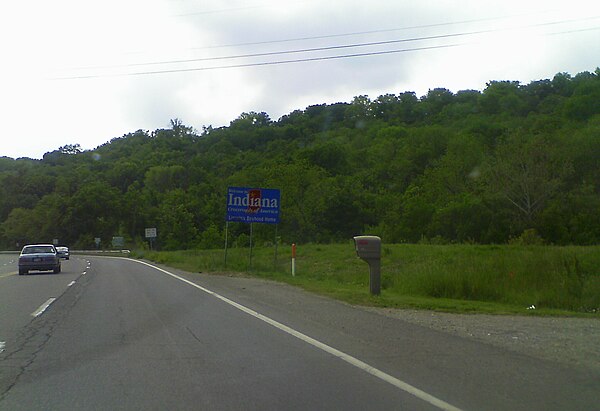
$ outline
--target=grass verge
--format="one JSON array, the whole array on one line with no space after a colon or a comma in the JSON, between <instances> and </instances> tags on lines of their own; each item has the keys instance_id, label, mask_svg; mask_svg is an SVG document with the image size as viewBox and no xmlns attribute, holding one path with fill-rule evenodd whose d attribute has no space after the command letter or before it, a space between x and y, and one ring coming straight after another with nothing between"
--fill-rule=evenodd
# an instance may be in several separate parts
<instances>
[{"instance_id":1,"label":"grass verge","mask_svg":"<svg viewBox=\"0 0 600 411\"><path fill-rule=\"evenodd\" d=\"M274 247L253 248L251 259L249 249L237 248L228 250L226 262L224 250L194 250L159 252L133 252L134 257L143 258L192 272L225 273L233 272L288 283L319 294L325 295L353 304L382 307L427 309L450 312L539 315L571 315L600 318L600 246L580 247L489 245L384 245L382 261L382 291L380 296L369 295L369 277L367 264L356 257L353 243L325 245L310 244L297 247L296 276L292 276L290 267L291 251L289 247L279 247L276 256Z\"/></svg>"}]
</instances>

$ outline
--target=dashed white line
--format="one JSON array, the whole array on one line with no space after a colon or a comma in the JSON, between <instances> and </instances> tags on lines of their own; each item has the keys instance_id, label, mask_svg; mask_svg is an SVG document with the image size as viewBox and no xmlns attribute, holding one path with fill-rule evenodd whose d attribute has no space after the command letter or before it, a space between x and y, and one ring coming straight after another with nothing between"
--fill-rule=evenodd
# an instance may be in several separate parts
<instances>
[{"instance_id":1,"label":"dashed white line","mask_svg":"<svg viewBox=\"0 0 600 411\"><path fill-rule=\"evenodd\" d=\"M69 287L70 287L76 283L76 281L73 281L69 283L68 286Z\"/></svg>"},{"instance_id":2,"label":"dashed white line","mask_svg":"<svg viewBox=\"0 0 600 411\"><path fill-rule=\"evenodd\" d=\"M6 344L5 342L1 341L0 342L0 353L1 353L5 350Z\"/></svg>"},{"instance_id":3,"label":"dashed white line","mask_svg":"<svg viewBox=\"0 0 600 411\"><path fill-rule=\"evenodd\" d=\"M57 298L50 298L35 311L32 313L30 314L34 317L37 317L43 313L56 299Z\"/></svg>"},{"instance_id":4,"label":"dashed white line","mask_svg":"<svg viewBox=\"0 0 600 411\"><path fill-rule=\"evenodd\" d=\"M232 306L262 321L305 342L330 354L406 392L444 411L461 411L460 409L440 399L378 369L360 360L289 327L253 310L197 284L165 270L142 261L122 258L131 261L149 266L211 295Z\"/></svg>"}]
</instances>

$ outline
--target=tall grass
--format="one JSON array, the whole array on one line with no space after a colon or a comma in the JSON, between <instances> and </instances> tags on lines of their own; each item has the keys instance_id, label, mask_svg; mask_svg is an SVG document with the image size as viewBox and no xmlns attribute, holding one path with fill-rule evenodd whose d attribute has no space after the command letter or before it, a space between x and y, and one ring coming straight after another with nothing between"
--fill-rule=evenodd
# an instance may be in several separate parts
<instances>
[{"instance_id":1,"label":"tall grass","mask_svg":"<svg viewBox=\"0 0 600 411\"><path fill-rule=\"evenodd\" d=\"M335 296L351 302L391 306L414 305L437 308L478 307L488 310L517 311L529 308L566 310L576 312L597 313L600 307L600 246L580 247L529 246L505 245L500 246L460 245L384 245L382 260L382 294L377 299L368 295L368 265L356 257L353 244L320 245L313 244L297 246L296 276L292 278L290 267L291 251L289 247L279 247L276 255L273 247L254 248L251 261L249 249L237 248L228 250L226 265L223 250L195 250L145 253L142 257L194 272L244 272L250 275L277 280L299 285L311 290ZM469 304L464 302L491 303L496 304L496 310L488 304Z\"/></svg>"}]
</instances>

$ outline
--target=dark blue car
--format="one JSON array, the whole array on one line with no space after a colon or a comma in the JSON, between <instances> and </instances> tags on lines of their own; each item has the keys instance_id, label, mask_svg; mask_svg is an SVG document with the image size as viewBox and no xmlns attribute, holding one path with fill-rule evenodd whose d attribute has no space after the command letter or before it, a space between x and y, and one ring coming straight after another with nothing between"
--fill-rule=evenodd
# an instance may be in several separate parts
<instances>
[{"instance_id":1,"label":"dark blue car","mask_svg":"<svg viewBox=\"0 0 600 411\"><path fill-rule=\"evenodd\" d=\"M61 272L61 262L57 251L53 244L38 244L36 245L28 245L24 246L19 257L18 263L19 275L27 274L31 271L52 271L56 274Z\"/></svg>"}]
</instances>

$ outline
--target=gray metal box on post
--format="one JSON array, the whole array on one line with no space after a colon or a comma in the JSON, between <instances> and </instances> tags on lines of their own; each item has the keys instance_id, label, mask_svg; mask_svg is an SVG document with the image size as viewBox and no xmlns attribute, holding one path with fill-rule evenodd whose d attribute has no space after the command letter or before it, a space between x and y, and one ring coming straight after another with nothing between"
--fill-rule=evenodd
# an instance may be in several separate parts
<instances>
[{"instance_id":1,"label":"gray metal box on post","mask_svg":"<svg viewBox=\"0 0 600 411\"><path fill-rule=\"evenodd\" d=\"M354 239L357 256L365 261L369 264L370 272L370 293L374 295L379 295L381 288L381 277L380 273L381 259L381 239L376 236L355 236Z\"/></svg>"}]
</instances>

